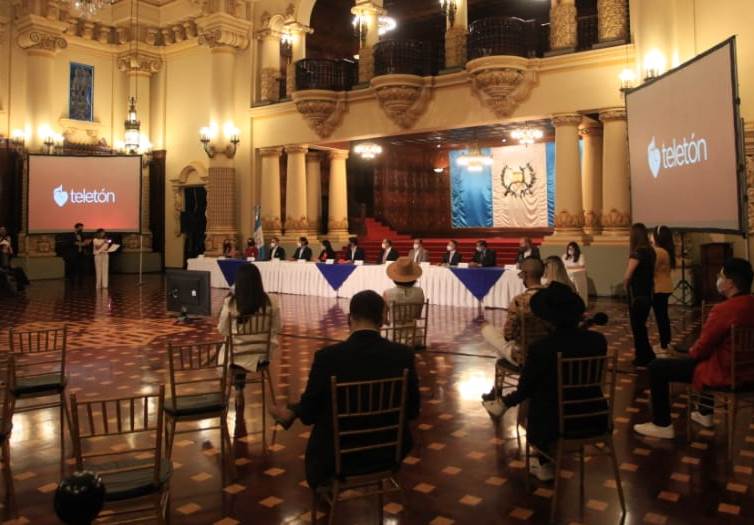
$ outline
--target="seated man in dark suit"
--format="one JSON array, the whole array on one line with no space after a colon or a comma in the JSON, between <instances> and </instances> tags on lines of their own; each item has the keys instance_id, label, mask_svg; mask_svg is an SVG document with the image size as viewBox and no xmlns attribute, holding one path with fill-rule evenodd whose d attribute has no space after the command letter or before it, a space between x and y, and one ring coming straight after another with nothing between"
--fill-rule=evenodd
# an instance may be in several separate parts
<instances>
[{"instance_id":1,"label":"seated man in dark suit","mask_svg":"<svg viewBox=\"0 0 754 525\"><path fill-rule=\"evenodd\" d=\"M335 376L338 382L356 382L400 377L404 369L408 371L408 379L406 405L406 425L404 431L403 457L413 448L408 421L418 418L420 407L420 395L412 351L406 346L388 341L380 336L380 327L384 324L387 310L385 302L377 293L367 290L358 293L351 298L349 316L351 335L345 342L323 348L315 354L306 389L298 403L287 408L279 405L269 410L276 421L287 429L297 417L306 425L313 425L305 456L306 477L310 487L314 489L328 481L335 474L334 457L334 444L330 377ZM394 458L384 457L386 449L349 455L343 467L344 472L363 472L371 466L394 466Z\"/></svg>"},{"instance_id":2,"label":"seated man in dark suit","mask_svg":"<svg viewBox=\"0 0 754 525\"><path fill-rule=\"evenodd\" d=\"M297 244L297 248L294 252L292 260L301 260L310 261L312 257L312 251L308 244L308 239L305 237L300 237Z\"/></svg>"},{"instance_id":3,"label":"seated man in dark suit","mask_svg":"<svg viewBox=\"0 0 754 525\"><path fill-rule=\"evenodd\" d=\"M376 262L378 264L383 264L397 260L399 257L398 251L392 246L392 242L388 239L383 239L381 247L383 248L378 259Z\"/></svg>"},{"instance_id":4,"label":"seated man in dark suit","mask_svg":"<svg viewBox=\"0 0 754 525\"><path fill-rule=\"evenodd\" d=\"M457 266L462 260L462 256L457 250L457 242L454 240L450 240L446 247L446 252L443 256L442 264L446 266Z\"/></svg>"},{"instance_id":5,"label":"seated man in dark suit","mask_svg":"<svg viewBox=\"0 0 754 525\"><path fill-rule=\"evenodd\" d=\"M268 250L266 250L266 255L265 260L270 261L274 259L285 260L285 250L280 245L278 237L272 237L270 242L270 246Z\"/></svg>"},{"instance_id":6,"label":"seated man in dark suit","mask_svg":"<svg viewBox=\"0 0 754 525\"><path fill-rule=\"evenodd\" d=\"M541 258L540 251L538 247L533 245L531 238L527 237L523 237L520 241L520 245L517 253L516 264L519 265L523 262L524 259L528 257Z\"/></svg>"},{"instance_id":7,"label":"seated man in dark suit","mask_svg":"<svg viewBox=\"0 0 754 525\"><path fill-rule=\"evenodd\" d=\"M356 261L365 261L363 249L358 246L358 238L354 237L350 237L348 247L346 251L345 257L347 261L355 262Z\"/></svg>"},{"instance_id":8,"label":"seated man in dark suit","mask_svg":"<svg viewBox=\"0 0 754 525\"><path fill-rule=\"evenodd\" d=\"M502 397L501 415L509 408L529 400L527 438L536 448L549 454L552 446L559 436L557 377L557 354L561 353L563 358L572 358L602 356L607 354L607 342L604 336L598 332L581 329L579 324L585 309L584 301L567 286L554 282L531 297L530 306L532 312L555 327L552 334L530 345L516 391ZM606 431L608 422L604 415L594 418L573 420L573 425L580 432L598 433ZM541 481L554 480L554 467L542 457L532 457L529 471ZM598 386L571 391L572 399L589 399L602 395ZM596 401L600 406L590 407L589 411L605 408L604 402Z\"/></svg>"},{"instance_id":9,"label":"seated man in dark suit","mask_svg":"<svg viewBox=\"0 0 754 525\"><path fill-rule=\"evenodd\" d=\"M478 267L492 267L496 266L496 251L488 249L487 242L483 240L479 240L476 244L476 248L471 265L469 266Z\"/></svg>"}]
</instances>

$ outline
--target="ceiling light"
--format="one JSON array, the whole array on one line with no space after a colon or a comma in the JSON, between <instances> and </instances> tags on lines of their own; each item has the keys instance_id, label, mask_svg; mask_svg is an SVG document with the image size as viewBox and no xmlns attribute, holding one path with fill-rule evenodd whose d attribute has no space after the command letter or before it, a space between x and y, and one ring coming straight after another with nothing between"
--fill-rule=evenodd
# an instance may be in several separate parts
<instances>
[{"instance_id":1,"label":"ceiling light","mask_svg":"<svg viewBox=\"0 0 754 525\"><path fill-rule=\"evenodd\" d=\"M484 168L493 165L493 159L489 156L483 154L478 143L468 148L467 153L457 158L456 163L460 166L465 167L470 172L481 172Z\"/></svg>"},{"instance_id":2,"label":"ceiling light","mask_svg":"<svg viewBox=\"0 0 754 525\"><path fill-rule=\"evenodd\" d=\"M86 17L92 16L100 9L112 4L114 0L67 0L70 5L76 10L80 12Z\"/></svg>"},{"instance_id":3,"label":"ceiling light","mask_svg":"<svg viewBox=\"0 0 754 525\"><path fill-rule=\"evenodd\" d=\"M380 16L378 19L378 35L382 36L388 32L392 31L397 28L397 23L395 19L391 17L387 16Z\"/></svg>"},{"instance_id":4,"label":"ceiling light","mask_svg":"<svg viewBox=\"0 0 754 525\"><path fill-rule=\"evenodd\" d=\"M437 168L433 168L434 173L435 173L439 174L444 172L444 168L438 167Z\"/></svg>"},{"instance_id":5,"label":"ceiling light","mask_svg":"<svg viewBox=\"0 0 754 525\"><path fill-rule=\"evenodd\" d=\"M534 142L543 138L543 133L541 129L531 128L526 127L524 128L515 129L511 133L511 137L516 140L522 145L526 146L536 143Z\"/></svg>"},{"instance_id":6,"label":"ceiling light","mask_svg":"<svg viewBox=\"0 0 754 525\"><path fill-rule=\"evenodd\" d=\"M376 156L382 153L383 149L380 145L373 143L368 142L359 144L354 147L354 152L362 157L363 159L370 160L374 159Z\"/></svg>"}]
</instances>

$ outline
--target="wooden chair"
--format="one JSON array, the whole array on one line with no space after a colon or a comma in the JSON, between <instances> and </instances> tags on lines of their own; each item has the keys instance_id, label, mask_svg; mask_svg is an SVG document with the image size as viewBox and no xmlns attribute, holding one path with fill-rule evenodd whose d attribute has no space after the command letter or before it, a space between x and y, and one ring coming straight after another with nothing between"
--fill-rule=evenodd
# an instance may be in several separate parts
<instances>
[{"instance_id":1,"label":"wooden chair","mask_svg":"<svg viewBox=\"0 0 754 525\"><path fill-rule=\"evenodd\" d=\"M540 319L535 316L531 313L519 312L520 328L520 338L518 342L521 354L520 357L521 361L519 366L515 366L506 360L501 358L496 361L495 372L495 383L497 391L501 396L505 388L514 388L517 386L521 371L525 362L528 351L530 345L546 337L549 333Z\"/></svg>"},{"instance_id":2,"label":"wooden chair","mask_svg":"<svg viewBox=\"0 0 754 525\"><path fill-rule=\"evenodd\" d=\"M394 342L404 344L412 348L427 348L427 342L428 323L429 309L429 301L422 303L398 303L392 302L389 306L389 325L382 329L382 333L384 337Z\"/></svg>"},{"instance_id":3,"label":"wooden chair","mask_svg":"<svg viewBox=\"0 0 754 525\"><path fill-rule=\"evenodd\" d=\"M10 329L9 334L10 353L14 358L13 376L10 385L13 402L11 411L13 414L50 408L60 408L60 471L62 479L65 469L65 431L66 423L70 426L70 417L65 397L65 391L67 383L66 368L67 326L27 331ZM19 407L14 402L42 398L50 398L54 396L58 399L54 401L46 401Z\"/></svg>"},{"instance_id":4,"label":"wooden chair","mask_svg":"<svg viewBox=\"0 0 754 525\"><path fill-rule=\"evenodd\" d=\"M269 306L265 312L259 312L246 318L243 322L234 322L233 318L229 316L229 334L226 338L226 344L229 349L229 360L231 367L230 371L234 375L232 379L236 390L236 418L243 418L245 406L243 391L246 384L261 384L262 402L262 439L263 445L266 449L267 407L267 387L272 404L276 405L276 399L274 387L268 366L272 341L272 311ZM234 365L239 366L246 356L256 357L266 364L255 370L247 370L242 379L238 379L240 375L234 370ZM252 348L244 349L244 345ZM243 341L245 337L249 342Z\"/></svg>"},{"instance_id":5,"label":"wooden chair","mask_svg":"<svg viewBox=\"0 0 754 525\"><path fill-rule=\"evenodd\" d=\"M99 515L108 518L108 523L156 522L163 525L168 521L169 484L172 473L172 466L169 459L163 455L164 385L160 385L158 393L125 398L78 401L74 393L71 397L72 427L73 444L77 470L92 470L102 477L106 489L105 508Z\"/></svg>"},{"instance_id":6,"label":"wooden chair","mask_svg":"<svg viewBox=\"0 0 754 525\"><path fill-rule=\"evenodd\" d=\"M727 437L728 459L732 461L735 440L737 412L741 408L754 408L754 327L744 327L732 326L731 331L731 387L708 387L701 393L688 386L687 433L687 438L690 442L692 438L691 414L695 405L715 410L721 410L725 415Z\"/></svg>"},{"instance_id":7,"label":"wooden chair","mask_svg":"<svg viewBox=\"0 0 754 525\"><path fill-rule=\"evenodd\" d=\"M311 523L316 523L319 500L324 499L330 505L329 524L335 523L337 503L352 499L378 495L379 523L383 521L383 498L385 494L400 491L401 487L396 477L402 460L403 434L405 419L408 371L404 370L401 377L359 382L337 383L335 375L331 377L331 397L333 420L335 474L329 482L313 491L313 501L311 513ZM349 459L382 450L379 462L370 468L360 464L358 469L349 468Z\"/></svg>"},{"instance_id":8,"label":"wooden chair","mask_svg":"<svg viewBox=\"0 0 754 525\"><path fill-rule=\"evenodd\" d=\"M611 355L580 358L564 358L558 352L557 363L558 418L559 438L555 444L555 452L554 457L543 451L537 451L553 461L555 469L550 521L554 524L557 507L557 500L563 456L574 453L579 454L580 466L580 503L582 513L584 506L584 470L585 446L595 446L598 452L610 456L614 472L621 507L624 515L626 511L625 502L617 459L613 441L613 422L612 418L616 379L616 355ZM532 447L527 439L525 468L527 487L529 483L529 467ZM606 424L604 429L589 429L589 420L604 418Z\"/></svg>"},{"instance_id":9,"label":"wooden chair","mask_svg":"<svg viewBox=\"0 0 754 525\"><path fill-rule=\"evenodd\" d=\"M220 430L221 457L224 486L226 469L233 477L234 471L231 443L227 423L227 418L230 390L230 384L227 378L228 366L228 348L224 341L183 345L168 342L170 395L165 404L166 423L165 427L166 449L166 457L171 458L173 444L176 433L198 432L208 430ZM218 426L194 428L176 432L178 422L192 422L215 418L219 419Z\"/></svg>"},{"instance_id":10,"label":"wooden chair","mask_svg":"<svg viewBox=\"0 0 754 525\"><path fill-rule=\"evenodd\" d=\"M6 515L13 518L17 517L17 511L11 466L10 447L10 440L12 428L13 404L13 396L11 388L11 384L14 376L14 357L10 354L7 358L0 361L0 377L2 377L2 385L0 385L0 394L2 398L0 401L0 445L2 448L2 470L5 492L5 503Z\"/></svg>"}]
</instances>

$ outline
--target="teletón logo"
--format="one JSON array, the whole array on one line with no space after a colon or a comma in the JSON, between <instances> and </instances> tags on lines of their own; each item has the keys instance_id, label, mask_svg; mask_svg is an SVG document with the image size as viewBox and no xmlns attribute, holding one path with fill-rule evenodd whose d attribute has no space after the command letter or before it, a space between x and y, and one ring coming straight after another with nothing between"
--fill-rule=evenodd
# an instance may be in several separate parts
<instances>
[{"instance_id":1,"label":"telet\u00f3n logo","mask_svg":"<svg viewBox=\"0 0 754 525\"><path fill-rule=\"evenodd\" d=\"M670 146L666 146L664 142L659 148L656 144L656 138L653 136L647 148L647 155L649 168L654 178L658 178L661 169L672 169L678 167L700 163L708 160L708 144L705 138L696 138L695 133L691 133L690 137L685 137L680 141L674 137Z\"/></svg>"},{"instance_id":2,"label":"telet\u00f3n logo","mask_svg":"<svg viewBox=\"0 0 754 525\"><path fill-rule=\"evenodd\" d=\"M76 191L72 190L66 191L62 184L53 189L53 200L57 206L62 208L69 202L72 204L92 204L96 205L107 204L116 204L116 193L103 188L99 190L87 190L86 188Z\"/></svg>"}]
</instances>

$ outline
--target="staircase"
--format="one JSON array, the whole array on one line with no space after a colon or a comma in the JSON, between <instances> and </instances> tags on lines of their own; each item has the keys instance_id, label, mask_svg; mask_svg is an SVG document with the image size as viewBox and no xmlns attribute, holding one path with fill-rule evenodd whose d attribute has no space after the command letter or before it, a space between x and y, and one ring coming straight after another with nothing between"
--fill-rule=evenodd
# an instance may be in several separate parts
<instances>
[{"instance_id":1,"label":"staircase","mask_svg":"<svg viewBox=\"0 0 754 525\"><path fill-rule=\"evenodd\" d=\"M364 250L367 263L375 263L381 252L381 244L383 239L390 239L400 256L407 256L413 245L413 240L411 236L399 234L374 218L365 218L365 225L366 235L359 239L359 244ZM519 238L489 237L484 239L488 242L488 248L497 252L497 262L498 266L515 263L519 242ZM449 238L422 238L424 246L429 253L431 263L441 263ZM470 262L473 256L477 239L455 239L458 243L458 251L462 254L463 262ZM540 244L542 239L533 239L534 244Z\"/></svg>"}]
</instances>

